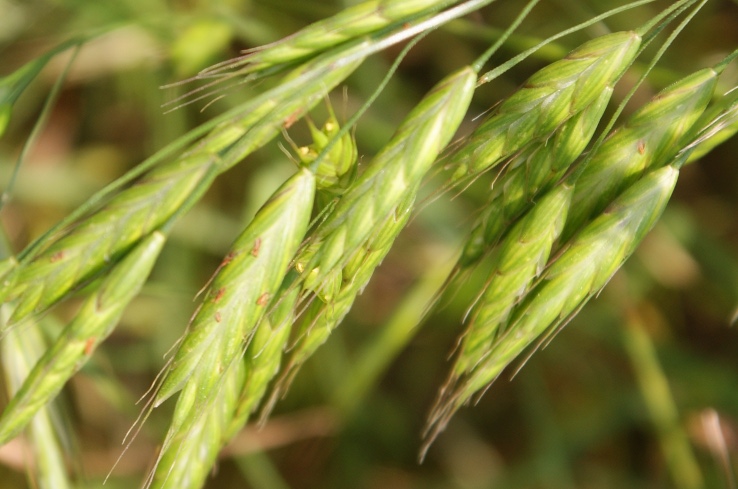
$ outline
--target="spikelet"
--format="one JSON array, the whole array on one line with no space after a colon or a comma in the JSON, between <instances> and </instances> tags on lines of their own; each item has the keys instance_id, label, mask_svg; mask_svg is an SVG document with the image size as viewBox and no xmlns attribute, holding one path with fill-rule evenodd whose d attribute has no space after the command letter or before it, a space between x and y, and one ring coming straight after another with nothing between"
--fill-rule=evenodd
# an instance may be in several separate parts
<instances>
[{"instance_id":1,"label":"spikelet","mask_svg":"<svg viewBox=\"0 0 738 489\"><path fill-rule=\"evenodd\" d=\"M622 75L637 54L641 39L635 32L618 32L589 41L573 51L563 59L547 66L534 75L516 92L502 103L490 118L485 121L475 130L466 143L451 159L448 166L454 168L453 181L471 178L495 166L528 144L538 139L546 139L564 122L589 106Z\"/></svg>"},{"instance_id":2,"label":"spikelet","mask_svg":"<svg viewBox=\"0 0 738 489\"><path fill-rule=\"evenodd\" d=\"M310 304L293 332L294 342L289 349L289 355L278 379L271 391L270 399L262 410L262 419L269 414L278 398L285 394L300 367L324 343L350 310L356 298L363 290L371 278L376 267L380 265L393 244L395 239L404 228L411 215L417 189L408 193L409 200L405 202L379 226L376 234L364 245L353 254L342 271L341 280L329 300L323 300L320 295Z\"/></svg>"},{"instance_id":3,"label":"spikelet","mask_svg":"<svg viewBox=\"0 0 738 489\"><path fill-rule=\"evenodd\" d=\"M52 345L35 364L20 388L12 398L0 417L0 444L5 443L19 433L39 409L52 400L73 374L82 367L99 343L107 337L116 325L125 308L138 292L145 281L166 239L161 233L154 232L139 243L121 262L117 263L95 292L88 298L71 323L66 326Z\"/></svg>"},{"instance_id":4,"label":"spikelet","mask_svg":"<svg viewBox=\"0 0 738 489\"><path fill-rule=\"evenodd\" d=\"M146 487L158 489L168 488L175 489L196 489L202 487L216 460L217 455L223 444L229 427L229 421L233 418L239 399L239 393L245 377L245 368L242 362L235 362L225 368L221 375L220 386L217 392L202 405L199 413L193 413L181 420L180 429L171 433L159 456L155 470L150 473ZM195 384L189 384L181 395L189 398L197 395L191 391L196 389Z\"/></svg>"},{"instance_id":5,"label":"spikelet","mask_svg":"<svg viewBox=\"0 0 738 489\"><path fill-rule=\"evenodd\" d=\"M649 169L666 164L682 149L680 142L688 138L690 133L696 131L695 123L702 114L711 98L719 75L713 68L705 68L664 89L647 104L630 117L626 124L609 136L596 153L585 161L583 169L570 177L570 182L575 183L575 192L572 198L572 206L562 238L567 240L590 216L597 216L621 190L637 179Z\"/></svg>"},{"instance_id":6,"label":"spikelet","mask_svg":"<svg viewBox=\"0 0 738 489\"><path fill-rule=\"evenodd\" d=\"M497 338L505 332L504 327L511 311L545 267L554 244L563 229L572 194L574 189L567 185L560 185L549 192L535 203L535 207L510 230L498 251L489 286L484 291L474 311L468 331L463 338L458 359L454 366L454 375L459 376L473 369L486 355Z\"/></svg>"},{"instance_id":7,"label":"spikelet","mask_svg":"<svg viewBox=\"0 0 738 489\"><path fill-rule=\"evenodd\" d=\"M449 0L369 0L345 9L333 16L314 23L279 41L246 51L244 56L216 65L201 72L196 78L208 78L224 74L236 74L240 75L263 70L270 67L303 59L333 48L352 39L394 26L402 27L404 23L411 20L420 13L429 13L437 11L451 3Z\"/></svg>"},{"instance_id":8,"label":"spikelet","mask_svg":"<svg viewBox=\"0 0 738 489\"><path fill-rule=\"evenodd\" d=\"M504 368L549 329L556 328L577 312L586 301L597 294L634 250L661 214L676 183L678 171L670 165L650 173L630 186L596 219L587 225L564 249L562 253L543 273L542 278L509 313L504 328L483 354L475 353L476 362L458 362L467 369L454 372L446 386L442 389L428 419L421 455L421 459L434 439L444 428L455 411L496 378Z\"/></svg>"},{"instance_id":9,"label":"spikelet","mask_svg":"<svg viewBox=\"0 0 738 489\"><path fill-rule=\"evenodd\" d=\"M164 380L156 395L154 404L158 405L180 389L193 375L197 375L200 395L204 400L218 381L218 372L235 360L255 329L282 281L309 224L315 188L315 176L306 169L302 169L286 182L260 210L236 241L218 269L172 360Z\"/></svg>"},{"instance_id":10,"label":"spikelet","mask_svg":"<svg viewBox=\"0 0 738 489\"><path fill-rule=\"evenodd\" d=\"M512 160L492 190L492 196L476 223L467 240L459 260L459 268L464 269L476 264L485 252L491 249L499 241L508 225L533 205L536 195L547 190L559 180L584 150L591 139L612 94L612 88L608 86L592 104L562 124L549 139L533 144Z\"/></svg>"},{"instance_id":11,"label":"spikelet","mask_svg":"<svg viewBox=\"0 0 738 489\"><path fill-rule=\"evenodd\" d=\"M315 189L315 176L306 169L301 169L277 190L238 238L214 276L202 301L177 349L163 381L155 395L153 403L156 407L177 391L181 391L168 432L151 478L154 487L199 487L223 442L232 431L231 421L237 415L246 374L241 355L258 330L261 321L280 286L308 227ZM199 465L204 470L195 470Z\"/></svg>"},{"instance_id":12,"label":"spikelet","mask_svg":"<svg viewBox=\"0 0 738 489\"><path fill-rule=\"evenodd\" d=\"M407 192L416 188L440 152L454 135L465 113L474 90L476 75L472 68L466 67L448 76L436 85L412 111L403 122L392 139L373 160L366 171L348 188L334 209L316 231L314 239L322 245L306 268L305 273L311 274L315 284L324 284L335 270L339 270L399 205L408 199Z\"/></svg>"},{"instance_id":13,"label":"spikelet","mask_svg":"<svg viewBox=\"0 0 738 489\"><path fill-rule=\"evenodd\" d=\"M285 120L296 112L307 110L354 70L361 61L361 57L347 63L340 63L340 53L318 59L294 71L283 84L257 98L243 110L243 114L216 126L210 134L176 159L152 169L135 184L114 196L93 214L48 243L41 252L24 261L3 279L0 296L4 302L16 301L17 305L8 325L17 323L27 316L41 312L63 298L97 273L107 268L109 263L122 258L142 237L163 226L192 206L207 188L217 174L229 168L279 133ZM366 46L360 45L354 49L361 51Z\"/></svg>"}]
</instances>

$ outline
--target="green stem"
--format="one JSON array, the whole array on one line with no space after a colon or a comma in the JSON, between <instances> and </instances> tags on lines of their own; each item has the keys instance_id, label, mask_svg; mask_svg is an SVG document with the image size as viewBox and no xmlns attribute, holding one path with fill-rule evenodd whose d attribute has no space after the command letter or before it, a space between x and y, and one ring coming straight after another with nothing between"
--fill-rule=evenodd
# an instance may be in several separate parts
<instances>
[{"instance_id":1,"label":"green stem","mask_svg":"<svg viewBox=\"0 0 738 489\"><path fill-rule=\"evenodd\" d=\"M59 46L55 49L41 58L42 62L37 65L32 77L36 76L50 59L58 53L67 49L71 46L75 47L72 55L65 65L64 69L58 77L45 101L40 115L33 127L31 133L25 142L22 148L12 172L6 188L0 197L0 210L10 200L12 189L14 186L21 167L30 148L35 142L49 117L52 108L59 96L62 86L75 59L78 54L82 44L82 40L72 40ZM10 99L17 98L21 93L11 95Z\"/></svg>"},{"instance_id":2,"label":"green stem","mask_svg":"<svg viewBox=\"0 0 738 489\"><path fill-rule=\"evenodd\" d=\"M694 454L688 442L687 436L680 425L678 411L671 393L667 377L660 364L655 347L640 318L633 314L626 320L626 326L623 330L623 339L632 365L650 418L656 431L667 466L671 474L674 485L677 489L700 489L704 487L702 475Z\"/></svg>"},{"instance_id":3,"label":"green stem","mask_svg":"<svg viewBox=\"0 0 738 489\"><path fill-rule=\"evenodd\" d=\"M478 74L489 59L510 36L528 15L532 9L536 6L539 0L530 0L524 9L505 31L499 36L498 40L479 57L475 61L472 65L473 70Z\"/></svg>"},{"instance_id":4,"label":"green stem","mask_svg":"<svg viewBox=\"0 0 738 489\"><path fill-rule=\"evenodd\" d=\"M635 31L640 35L644 37L644 41L650 37L654 37L662 28L673 20L673 18L681 14L686 9L692 5L698 0L680 0L658 14L638 29ZM654 26L658 26L654 31L649 33Z\"/></svg>"},{"instance_id":5,"label":"green stem","mask_svg":"<svg viewBox=\"0 0 738 489\"><path fill-rule=\"evenodd\" d=\"M548 38L542 41L538 44L518 55L494 69L481 76L478 83L480 85L488 82L498 77L544 46L560 38L583 29L621 12L655 1L656 0L639 0L618 8L612 9L589 20L572 27Z\"/></svg>"}]
</instances>

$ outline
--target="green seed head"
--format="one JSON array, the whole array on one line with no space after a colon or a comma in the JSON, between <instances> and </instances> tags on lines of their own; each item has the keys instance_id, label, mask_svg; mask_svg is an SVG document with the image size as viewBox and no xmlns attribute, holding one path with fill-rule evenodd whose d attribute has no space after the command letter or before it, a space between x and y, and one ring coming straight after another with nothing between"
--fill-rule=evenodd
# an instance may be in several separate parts
<instances>
[{"instance_id":1,"label":"green seed head","mask_svg":"<svg viewBox=\"0 0 738 489\"><path fill-rule=\"evenodd\" d=\"M512 159L498 178L489 201L468 238L458 264L462 269L472 266L478 262L482 255L496 245L507 228L528 209L533 205L535 196L556 184L586 147L591 139L612 94L612 88L608 86L592 104L562 124L550 138L533 144Z\"/></svg>"},{"instance_id":2,"label":"green seed head","mask_svg":"<svg viewBox=\"0 0 738 489\"><path fill-rule=\"evenodd\" d=\"M458 167L453 175L454 180L478 174L494 166L527 144L539 138L547 139L551 133L568 119L592 104L619 78L637 54L641 38L633 32L620 32L601 37L586 43L570 53L567 57L542 69L528 80L523 87L502 103L493 115L479 126L470 137L467 143L454 157L451 164Z\"/></svg>"},{"instance_id":3,"label":"green seed head","mask_svg":"<svg viewBox=\"0 0 738 489\"><path fill-rule=\"evenodd\" d=\"M535 286L527 292L511 310L491 308L493 318L507 318L490 333L476 333L467 341L474 356L457 363L446 387L440 392L427 426L425 448L433 440L457 410L477 393L485 388L519 355L547 331L554 331L587 301L596 295L633 251L661 214L676 183L678 171L669 165L650 173L627 189L596 219L589 224L564 247L559 255L549 262ZM534 254L532 260L510 254L510 277L514 277L519 262L521 272L529 265L538 269L541 264L535 261L543 256ZM502 290L515 294L523 291L512 286ZM526 244L520 243L521 251Z\"/></svg>"},{"instance_id":4,"label":"green seed head","mask_svg":"<svg viewBox=\"0 0 738 489\"><path fill-rule=\"evenodd\" d=\"M181 388L194 372L198 372L203 387L197 391L203 397L217 382L217 373L222 364L229 364L240 352L267 309L268 304L278 289L306 232L309 223L315 187L314 176L308 170L302 169L286 182L259 211L252 221L236 240L230 252L217 270L212 282L177 351L160 390L157 394L155 404L159 404Z\"/></svg>"},{"instance_id":5,"label":"green seed head","mask_svg":"<svg viewBox=\"0 0 738 489\"><path fill-rule=\"evenodd\" d=\"M585 166L580 174L575 174L570 178L575 185L575 192L564 236L568 238L588 219L599 214L617 194L640 177L647 170L669 163L696 130L695 123L702 114L712 96L717 79L717 73L709 68L695 73L665 89L632 116L624 126L613 132L591 157L584 162Z\"/></svg>"},{"instance_id":6,"label":"green seed head","mask_svg":"<svg viewBox=\"0 0 738 489\"><path fill-rule=\"evenodd\" d=\"M117 324L124 310L140 289L148 276L165 241L164 235L155 231L134 247L124 259L117 263L99 286L98 290L87 299L71 323L65 327L54 343L37 362L0 417L0 445L18 434L32 418L37 411L53 399L66 383L86 362L96 346L108 336Z\"/></svg>"}]
</instances>

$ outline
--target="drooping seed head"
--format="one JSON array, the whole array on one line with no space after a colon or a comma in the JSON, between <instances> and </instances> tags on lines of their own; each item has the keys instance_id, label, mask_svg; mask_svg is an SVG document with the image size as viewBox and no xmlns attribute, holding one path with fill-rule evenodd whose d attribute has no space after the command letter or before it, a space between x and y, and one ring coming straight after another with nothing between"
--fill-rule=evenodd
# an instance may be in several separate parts
<instances>
[{"instance_id":1,"label":"drooping seed head","mask_svg":"<svg viewBox=\"0 0 738 489\"><path fill-rule=\"evenodd\" d=\"M334 142L341 128L329 102L328 108L329 116L321 128L316 127L314 123L308 118L307 123L313 140L312 144L298 148L294 147L302 166L309 167L331 143L332 145L327 155L322 158L314 172L316 176L316 184L318 189L333 195L342 193L348 182L347 174L354 169L357 161L358 151L353 135L347 132Z\"/></svg>"},{"instance_id":2,"label":"drooping seed head","mask_svg":"<svg viewBox=\"0 0 738 489\"><path fill-rule=\"evenodd\" d=\"M470 137L468 141L452 159L448 165L455 169L453 181L474 176L493 167L526 145L540 138L547 139L551 133L568 119L592 104L610 86L619 79L637 54L641 39L635 32L618 32L589 41L573 51L563 59L547 66L534 75L516 92L503 102L493 115L479 126Z\"/></svg>"},{"instance_id":3,"label":"drooping seed head","mask_svg":"<svg viewBox=\"0 0 738 489\"><path fill-rule=\"evenodd\" d=\"M218 369L229 364L238 355L267 309L260 299L266 294L271 298L279 287L307 230L315 191L315 178L308 170L302 169L286 182L259 211L252 221L235 241L228 262L218 270L173 359L164 381L156 397L156 406L181 388L195 372L202 385L198 394L205 395L217 383ZM261 251L255 256L250 252L258 239Z\"/></svg>"},{"instance_id":4,"label":"drooping seed head","mask_svg":"<svg viewBox=\"0 0 738 489\"><path fill-rule=\"evenodd\" d=\"M576 187L564 235L567 239L591 216L595 216L607 206L617 194L649 169L669 163L681 148L680 142L689 138L695 124L710 100L717 80L717 74L711 67L699 71L666 88L633 115L624 126L613 132L597 151L584 161L581 173L572 174L571 181Z\"/></svg>"},{"instance_id":5,"label":"drooping seed head","mask_svg":"<svg viewBox=\"0 0 738 489\"><path fill-rule=\"evenodd\" d=\"M678 171L670 165L651 172L628 188L596 219L589 224L564 247L562 253L553 260L542 274L542 278L537 284L510 313L504 329L485 353L483 359L473 366L465 365L463 376L452 375L449 384L441 391L428 421L423 449L423 454L452 416L462 405L487 386L519 355L547 331L555 330L602 289L614 273L633 252L661 214L676 183Z\"/></svg>"},{"instance_id":6,"label":"drooping seed head","mask_svg":"<svg viewBox=\"0 0 738 489\"><path fill-rule=\"evenodd\" d=\"M86 300L72 322L65 327L51 346L36 363L18 391L12 398L0 417L0 444L5 443L19 433L39 409L51 401L71 377L86 363L93 348L110 334L118 322L124 310L143 285L165 241L162 233L154 232L143 240L120 262L116 264L94 293Z\"/></svg>"},{"instance_id":7,"label":"drooping seed head","mask_svg":"<svg viewBox=\"0 0 738 489\"><path fill-rule=\"evenodd\" d=\"M398 129L394 137L373 160L366 171L352 183L336 206L316 232L317 239L322 242L321 250L311 268L320 268L318 282L336 268L341 267L370 237L374 231L407 197L408 192L417 186L441 151L454 135L466 111L475 87L476 75L469 67L460 70L438 83L411 112Z\"/></svg>"},{"instance_id":8,"label":"drooping seed head","mask_svg":"<svg viewBox=\"0 0 738 489\"><path fill-rule=\"evenodd\" d=\"M513 158L498 178L492 190L492 196L476 223L466 243L459 262L460 269L467 268L477 263L483 254L495 246L507 228L527 209L534 205L533 201L538 194L548 189L558 181L587 146L592 137L612 94L612 87L607 87L593 103L562 124L549 139L531 145L519 155Z\"/></svg>"}]
</instances>

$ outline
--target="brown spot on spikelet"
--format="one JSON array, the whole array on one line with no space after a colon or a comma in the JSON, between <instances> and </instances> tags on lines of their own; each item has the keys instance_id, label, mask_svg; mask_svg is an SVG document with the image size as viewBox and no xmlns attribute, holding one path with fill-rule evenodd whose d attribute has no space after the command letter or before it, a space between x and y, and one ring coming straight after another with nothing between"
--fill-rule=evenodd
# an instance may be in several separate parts
<instances>
[{"instance_id":1,"label":"brown spot on spikelet","mask_svg":"<svg viewBox=\"0 0 738 489\"><path fill-rule=\"evenodd\" d=\"M251 251L251 254L255 257L257 257L262 243L261 238L256 238L254 245Z\"/></svg>"}]
</instances>

